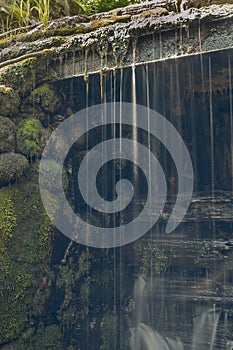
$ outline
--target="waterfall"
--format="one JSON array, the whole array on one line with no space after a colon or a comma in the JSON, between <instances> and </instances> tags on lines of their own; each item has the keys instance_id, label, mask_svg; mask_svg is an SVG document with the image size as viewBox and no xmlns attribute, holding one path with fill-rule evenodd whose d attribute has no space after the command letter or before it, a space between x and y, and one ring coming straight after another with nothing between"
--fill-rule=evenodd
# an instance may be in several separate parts
<instances>
[{"instance_id":1,"label":"waterfall","mask_svg":"<svg viewBox=\"0 0 233 350\"><path fill-rule=\"evenodd\" d=\"M135 282L134 291L134 297L136 309L135 319L136 323L135 327L130 329L130 350L184 350L185 348L183 342L179 339L173 339L161 334L148 325L143 322L146 317L148 300L147 291L147 283L143 276L139 276ZM220 313L216 311L215 306L213 307L201 312L202 313L194 318L193 337L192 335L191 348L193 350L213 350Z\"/></svg>"},{"instance_id":2,"label":"waterfall","mask_svg":"<svg viewBox=\"0 0 233 350\"><path fill-rule=\"evenodd\" d=\"M192 350L202 350L206 349L206 344L208 341L209 345L209 350L213 350L215 337L218 323L220 314L216 312L214 307L213 309L207 310L204 312L199 316L195 318L194 323L194 328L192 344Z\"/></svg>"},{"instance_id":3,"label":"waterfall","mask_svg":"<svg viewBox=\"0 0 233 350\"><path fill-rule=\"evenodd\" d=\"M131 341L130 346L132 350L183 350L184 348L182 343L178 340L177 341L164 337L150 327L145 324L141 323L139 323L136 328L134 328L131 332Z\"/></svg>"}]
</instances>

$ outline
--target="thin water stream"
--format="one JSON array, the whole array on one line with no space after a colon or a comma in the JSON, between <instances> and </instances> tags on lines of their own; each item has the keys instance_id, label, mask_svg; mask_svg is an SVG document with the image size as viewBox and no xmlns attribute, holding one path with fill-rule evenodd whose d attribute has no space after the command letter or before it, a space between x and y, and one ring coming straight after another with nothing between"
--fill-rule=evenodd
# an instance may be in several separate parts
<instances>
[{"instance_id":1,"label":"thin water stream","mask_svg":"<svg viewBox=\"0 0 233 350\"><path fill-rule=\"evenodd\" d=\"M228 56L218 53L198 55L184 58L145 64L140 66L133 65L129 68L117 68L113 71L103 70L98 74L90 75L85 84L81 77L57 83L57 87L66 97L72 91L73 97L69 99L73 112L89 106L101 103L105 105L109 102L131 102L134 108L137 103L153 109L166 118L177 128L189 151L194 169L194 193L188 213L178 228L172 234L166 234L165 229L178 189L177 171L171 155L162 144L150 134L121 123L98 129L88 137L85 145L77 142L73 149L73 185L76 210L85 209L78 190L77 173L82 155L97 144L109 138L125 138L134 139L146 145L158 159L165 173L168 191L167 200L163 214L156 226L137 242L124 247L101 252L95 263L90 259L91 267L87 277L92 285L91 303L85 325L81 322L80 329L86 328L86 332L78 331L78 340L88 336L88 343L81 341L80 349L153 350L229 350L233 341L233 245L232 237L233 179L233 154L232 143L233 138L232 95L232 51ZM112 200L116 194L114 190L108 193L108 187L114 188L116 181L125 177L134 184L135 191L134 204L116 215L99 218L103 224L113 225L128 222L140 212L146 199L151 197L151 193L147 193L148 187L140 168L124 160L115 159L101 169L101 175L97 180L98 189L108 200ZM148 221L153 210L155 198L151 198ZM134 110L133 116L135 126L140 116ZM94 210L89 216L94 220L98 220ZM149 127L151 122L149 113L145 116ZM184 167L183 176L189 178L189 174ZM104 348L107 336L112 339ZM78 341L71 338L70 343L77 345ZM97 284L100 275L104 285ZM149 179L153 181L149 165ZM175 149L177 140L172 140ZM116 110L112 110L116 121ZM120 141L119 146L121 152L123 147ZM105 60L102 68L107 68ZM106 319L111 319L106 327ZM103 112L103 123L106 117ZM90 256L95 254L91 249Z\"/></svg>"}]
</instances>

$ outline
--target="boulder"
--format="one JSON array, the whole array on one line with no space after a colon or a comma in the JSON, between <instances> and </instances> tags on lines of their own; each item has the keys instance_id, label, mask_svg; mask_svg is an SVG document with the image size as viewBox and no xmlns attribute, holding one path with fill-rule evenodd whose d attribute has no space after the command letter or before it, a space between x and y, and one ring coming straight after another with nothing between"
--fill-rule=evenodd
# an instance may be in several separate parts
<instances>
[{"instance_id":1,"label":"boulder","mask_svg":"<svg viewBox=\"0 0 233 350\"><path fill-rule=\"evenodd\" d=\"M0 154L0 186L8 185L10 183L16 180L25 174L29 166L27 159L23 156L23 155L11 152L12 153L6 153Z\"/></svg>"}]
</instances>

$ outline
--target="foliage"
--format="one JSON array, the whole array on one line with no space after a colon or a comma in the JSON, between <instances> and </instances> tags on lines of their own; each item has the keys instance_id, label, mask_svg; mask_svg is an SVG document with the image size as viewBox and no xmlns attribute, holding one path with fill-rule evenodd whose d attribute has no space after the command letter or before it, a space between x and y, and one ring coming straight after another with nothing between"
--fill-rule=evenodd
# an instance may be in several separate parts
<instances>
[{"instance_id":1,"label":"foliage","mask_svg":"<svg viewBox=\"0 0 233 350\"><path fill-rule=\"evenodd\" d=\"M165 272L168 266L168 258L163 250L158 248L156 245L148 243L143 245L139 244L134 247L135 251L139 254L140 258L141 266L141 273L146 274L148 274L151 270L153 273L160 274L164 272Z\"/></svg>"},{"instance_id":2,"label":"foliage","mask_svg":"<svg viewBox=\"0 0 233 350\"><path fill-rule=\"evenodd\" d=\"M31 8L31 11L35 10L37 12L37 16L40 22L45 24L46 25L48 24L50 17L50 0L34 0L35 5ZM29 1L30 3L30 0Z\"/></svg>"},{"instance_id":3,"label":"foliage","mask_svg":"<svg viewBox=\"0 0 233 350\"><path fill-rule=\"evenodd\" d=\"M140 0L81 0L80 3L87 13L95 13L109 11L117 8L124 7L130 4L133 4L141 2Z\"/></svg>"},{"instance_id":4,"label":"foliage","mask_svg":"<svg viewBox=\"0 0 233 350\"><path fill-rule=\"evenodd\" d=\"M33 300L38 284L44 275L45 266L48 262L50 252L49 248L50 244L50 224L41 204L39 189L35 185L14 185L10 188L5 188L0 190L0 296L0 344L11 340L18 336L23 330L28 321L28 311L32 306L32 300L35 309L35 301Z\"/></svg>"},{"instance_id":5,"label":"foliage","mask_svg":"<svg viewBox=\"0 0 233 350\"><path fill-rule=\"evenodd\" d=\"M133 4L141 2L141 0L72 0L62 1L58 0L54 1L46 0L11 0L9 6L9 1L0 0L1 29L0 32L4 33L14 28L24 27L37 22L38 21L46 25L47 25L50 19L70 15L76 15L82 13L90 14L107 11L118 8L124 7L130 4Z\"/></svg>"}]
</instances>

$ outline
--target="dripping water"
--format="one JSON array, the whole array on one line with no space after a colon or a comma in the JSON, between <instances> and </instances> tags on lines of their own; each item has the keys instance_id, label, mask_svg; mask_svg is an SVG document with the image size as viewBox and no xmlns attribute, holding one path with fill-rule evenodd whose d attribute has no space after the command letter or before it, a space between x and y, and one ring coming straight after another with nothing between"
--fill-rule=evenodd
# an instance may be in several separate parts
<instances>
[{"instance_id":1,"label":"dripping water","mask_svg":"<svg viewBox=\"0 0 233 350\"><path fill-rule=\"evenodd\" d=\"M134 297L136 309L135 318L135 327L131 328L130 347L131 350L184 350L184 345L180 338L172 339L160 333L145 322L145 310L147 310L146 305L148 305L149 301L147 289L147 283L144 276L140 275L135 281L134 292ZM202 310L199 315L194 318L194 322L191 349L194 350L213 350L215 342L216 334L220 316L220 312L216 310L215 305L213 305L213 308Z\"/></svg>"}]
</instances>

